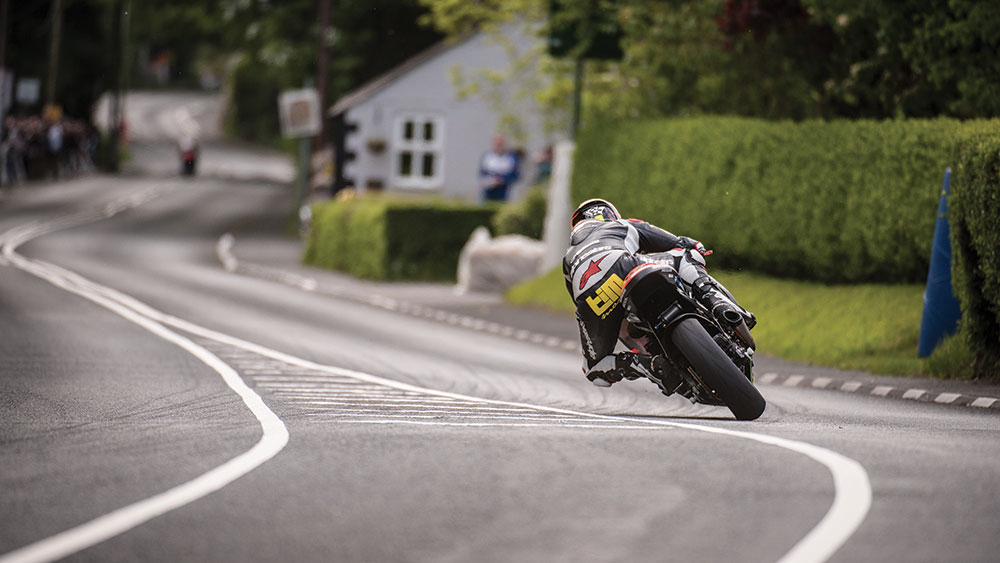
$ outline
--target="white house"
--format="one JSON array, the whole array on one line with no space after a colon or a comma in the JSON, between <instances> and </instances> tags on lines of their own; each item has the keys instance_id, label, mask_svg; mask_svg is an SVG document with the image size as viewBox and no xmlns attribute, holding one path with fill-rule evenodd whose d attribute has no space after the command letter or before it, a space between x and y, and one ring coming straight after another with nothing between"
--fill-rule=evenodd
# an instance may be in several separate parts
<instances>
[{"instance_id":1,"label":"white house","mask_svg":"<svg viewBox=\"0 0 1000 563\"><path fill-rule=\"evenodd\" d=\"M524 134L522 142L507 135L508 146L525 150L520 182L512 188L511 199L516 199L536 173L530 156L566 135L544 135L541 116L533 96L517 92L521 85L505 84L490 94L495 97L492 104L483 93L460 97L452 76L458 71L469 79L482 71L504 72L512 65L511 57L497 40L486 33L477 33L452 42L444 42L430 48L338 100L329 111L335 158L334 190L351 186L359 192L377 191L439 195L447 198L479 201L480 195L477 178L479 159L490 148L492 135L500 131L502 112L509 112L518 116ZM520 25L505 27L505 36L522 53L537 46L542 39L525 34ZM495 108L499 96L503 110Z\"/></svg>"}]
</instances>

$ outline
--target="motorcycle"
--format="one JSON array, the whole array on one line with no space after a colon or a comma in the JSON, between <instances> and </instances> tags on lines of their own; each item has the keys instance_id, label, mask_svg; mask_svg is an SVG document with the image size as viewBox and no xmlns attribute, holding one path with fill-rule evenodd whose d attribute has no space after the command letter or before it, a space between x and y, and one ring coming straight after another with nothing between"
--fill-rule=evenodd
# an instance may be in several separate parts
<instances>
[{"instance_id":1,"label":"motorcycle","mask_svg":"<svg viewBox=\"0 0 1000 563\"><path fill-rule=\"evenodd\" d=\"M198 154L198 146L192 139L184 139L179 143L178 150L181 163L181 174L185 176L191 176L195 174Z\"/></svg>"},{"instance_id":2,"label":"motorcycle","mask_svg":"<svg viewBox=\"0 0 1000 563\"><path fill-rule=\"evenodd\" d=\"M634 352L621 352L618 358L619 365L626 365L635 360L641 361L665 395L679 394L695 403L728 407L738 420L755 420L763 413L767 403L753 384L753 357L756 346L742 313L732 309L724 311L719 319L695 297L694 288L682 280L674 266L673 259L688 251L678 249L669 252L659 260L651 256L650 261L633 269L625 279L620 300L626 312L626 332L633 341L642 342L647 354L644 358Z\"/></svg>"}]
</instances>

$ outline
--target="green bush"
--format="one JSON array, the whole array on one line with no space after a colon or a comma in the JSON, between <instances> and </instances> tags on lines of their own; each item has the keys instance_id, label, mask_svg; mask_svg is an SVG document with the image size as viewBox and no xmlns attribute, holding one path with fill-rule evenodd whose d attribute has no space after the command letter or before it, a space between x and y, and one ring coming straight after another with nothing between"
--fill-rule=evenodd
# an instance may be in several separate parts
<instances>
[{"instance_id":1,"label":"green bush","mask_svg":"<svg viewBox=\"0 0 1000 563\"><path fill-rule=\"evenodd\" d=\"M422 280L455 281L459 253L476 227L489 225L496 208L477 206L445 201L411 200L397 200L385 198L357 198L324 202L314 205L312 224L303 259L305 263L343 271L362 278L388 280Z\"/></svg>"},{"instance_id":2,"label":"green bush","mask_svg":"<svg viewBox=\"0 0 1000 563\"><path fill-rule=\"evenodd\" d=\"M958 148L949 206L953 261L952 266L954 288L962 309L961 332L975 354L973 372L978 377L1000 379L1000 128L984 130L968 139Z\"/></svg>"},{"instance_id":3,"label":"green bush","mask_svg":"<svg viewBox=\"0 0 1000 563\"><path fill-rule=\"evenodd\" d=\"M527 191L524 198L519 201L505 204L500 207L492 221L493 231L497 236L517 234L540 240L543 235L548 193L545 185L536 185Z\"/></svg>"},{"instance_id":4,"label":"green bush","mask_svg":"<svg viewBox=\"0 0 1000 563\"><path fill-rule=\"evenodd\" d=\"M941 180L959 141L974 130L997 126L997 122L961 122L953 120L769 122L744 118L706 117L686 119L618 122L585 128L579 135L573 174L573 200L602 197L612 200L623 214L644 218L675 233L696 237L718 252L714 260L720 267L743 268L776 275L834 283L877 282L922 283L926 278Z\"/></svg>"}]
</instances>

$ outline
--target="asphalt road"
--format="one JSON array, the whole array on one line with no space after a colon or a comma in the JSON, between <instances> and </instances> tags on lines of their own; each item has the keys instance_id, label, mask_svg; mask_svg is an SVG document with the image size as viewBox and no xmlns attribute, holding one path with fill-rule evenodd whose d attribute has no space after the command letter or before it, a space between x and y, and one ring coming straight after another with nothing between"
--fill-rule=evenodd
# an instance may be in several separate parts
<instances>
[{"instance_id":1,"label":"asphalt road","mask_svg":"<svg viewBox=\"0 0 1000 563\"><path fill-rule=\"evenodd\" d=\"M781 384L761 385L769 407L757 422L737 422L724 410L661 396L649 382L624 382L604 391L581 378L579 352L557 344L573 331L572 321L537 312L507 309L492 296L457 296L442 286L372 284L295 265L299 244L286 236L292 188L268 181L175 178L165 171L159 176L89 177L62 184L21 187L0 202L0 362L0 512L0 561L68 560L93 561L900 561L997 561L1000 550L1000 418L994 409L939 404ZM813 370L833 379L867 377L761 359L757 370L783 376ZM224 233L234 234L237 266L229 272L219 257ZM248 159L239 149L220 145L220 158Z\"/></svg>"}]
</instances>

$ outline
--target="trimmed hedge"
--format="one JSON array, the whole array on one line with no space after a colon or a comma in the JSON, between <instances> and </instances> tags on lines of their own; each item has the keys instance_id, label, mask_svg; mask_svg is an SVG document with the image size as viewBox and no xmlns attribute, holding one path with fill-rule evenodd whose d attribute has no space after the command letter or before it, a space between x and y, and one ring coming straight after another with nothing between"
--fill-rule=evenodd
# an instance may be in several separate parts
<instances>
[{"instance_id":1,"label":"trimmed hedge","mask_svg":"<svg viewBox=\"0 0 1000 563\"><path fill-rule=\"evenodd\" d=\"M949 219L952 236L952 261L953 287L962 307L961 333L975 354L973 372L977 377L1000 379L1000 127L965 140L958 149L949 206Z\"/></svg>"},{"instance_id":2,"label":"trimmed hedge","mask_svg":"<svg viewBox=\"0 0 1000 563\"><path fill-rule=\"evenodd\" d=\"M489 225L496 208L441 201L411 200L397 200L385 198L356 198L318 203L313 206L312 224L303 258L304 263L343 271L362 278L389 280L455 281L459 254L475 227Z\"/></svg>"},{"instance_id":3,"label":"trimmed hedge","mask_svg":"<svg viewBox=\"0 0 1000 563\"><path fill-rule=\"evenodd\" d=\"M540 184L530 188L526 193L523 199L501 205L492 221L493 230L496 236L517 234L540 240L543 236L545 215L546 215L548 194L547 186Z\"/></svg>"},{"instance_id":4,"label":"trimmed hedge","mask_svg":"<svg viewBox=\"0 0 1000 563\"><path fill-rule=\"evenodd\" d=\"M768 274L827 282L925 282L941 182L960 141L985 128L996 128L998 122L960 122L953 120L769 122L744 118L704 117L684 119L618 122L586 128L578 135L572 187L575 202L596 196L612 200L624 215L644 218L677 234L698 238L717 251L713 263L726 268L744 268Z\"/></svg>"}]
</instances>

